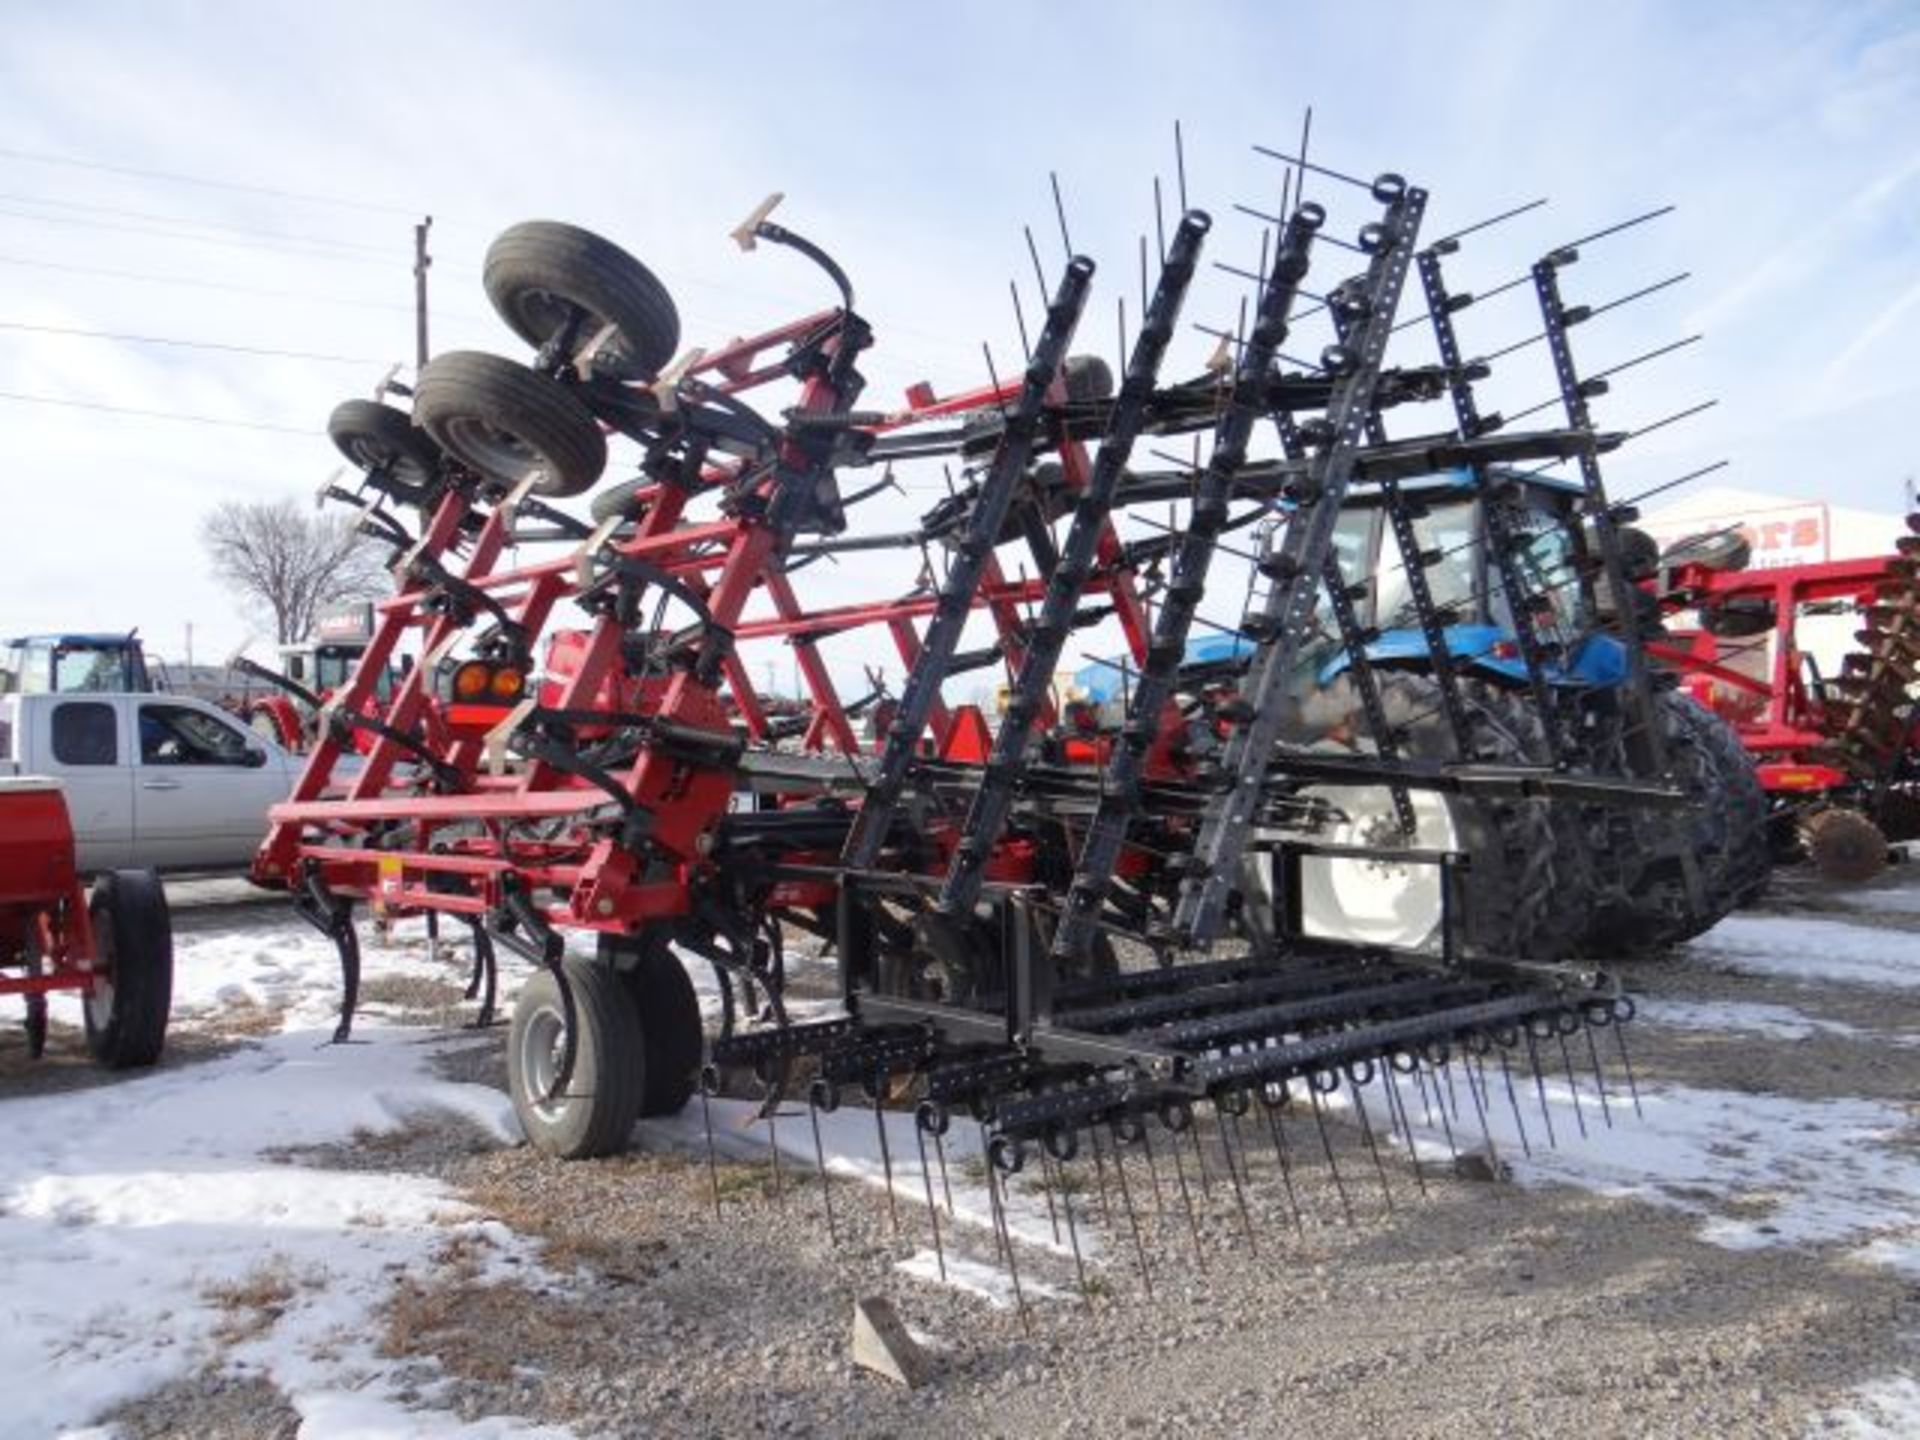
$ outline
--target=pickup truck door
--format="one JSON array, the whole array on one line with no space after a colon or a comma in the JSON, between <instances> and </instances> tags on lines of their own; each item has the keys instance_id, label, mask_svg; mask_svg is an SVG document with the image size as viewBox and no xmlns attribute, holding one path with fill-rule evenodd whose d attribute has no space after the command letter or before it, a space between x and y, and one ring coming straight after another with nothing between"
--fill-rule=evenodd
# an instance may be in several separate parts
<instances>
[{"instance_id":1,"label":"pickup truck door","mask_svg":"<svg viewBox=\"0 0 1920 1440\"><path fill-rule=\"evenodd\" d=\"M82 872L93 872L133 864L133 776L130 737L126 732L126 711L114 699L102 697L63 699L22 697L23 706L32 701L32 717L21 717L29 729L21 756L23 773L49 775L61 781L76 843L76 861Z\"/></svg>"},{"instance_id":2,"label":"pickup truck door","mask_svg":"<svg viewBox=\"0 0 1920 1440\"><path fill-rule=\"evenodd\" d=\"M286 758L216 708L179 697L136 700L133 847L139 863L167 868L226 869L246 866L265 835L267 808L287 797L289 781Z\"/></svg>"}]
</instances>

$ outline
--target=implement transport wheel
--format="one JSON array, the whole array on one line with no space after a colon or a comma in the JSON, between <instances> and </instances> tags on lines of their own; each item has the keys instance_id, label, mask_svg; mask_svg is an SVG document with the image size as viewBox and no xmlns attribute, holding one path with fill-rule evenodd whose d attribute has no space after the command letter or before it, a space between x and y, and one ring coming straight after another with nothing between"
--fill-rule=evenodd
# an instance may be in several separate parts
<instances>
[{"instance_id":1,"label":"implement transport wheel","mask_svg":"<svg viewBox=\"0 0 1920 1440\"><path fill-rule=\"evenodd\" d=\"M94 936L96 974L83 1004L88 1050L100 1064L116 1069L154 1065L163 1051L171 1002L173 950L169 909L162 886L152 871L118 870L99 877L88 902Z\"/></svg>"},{"instance_id":2,"label":"implement transport wheel","mask_svg":"<svg viewBox=\"0 0 1920 1440\"><path fill-rule=\"evenodd\" d=\"M363 472L382 471L393 487L422 492L435 479L441 462L440 451L405 411L372 400L350 399L337 405L328 419L328 434L341 453Z\"/></svg>"},{"instance_id":3,"label":"implement transport wheel","mask_svg":"<svg viewBox=\"0 0 1920 1440\"><path fill-rule=\"evenodd\" d=\"M593 367L598 373L622 380L650 379L670 361L680 341L680 321L667 290L648 268L614 244L586 230L558 222L530 221L508 228L488 247L482 282L499 316L523 339L538 349L569 323L573 322L572 353L592 344L611 325L615 332L593 348Z\"/></svg>"},{"instance_id":4,"label":"implement transport wheel","mask_svg":"<svg viewBox=\"0 0 1920 1440\"><path fill-rule=\"evenodd\" d=\"M642 1091L638 1114L646 1118L679 1112L692 1096L704 1054L704 1024L698 998L683 963L671 949L646 937L600 936L599 955L602 963L613 970L634 1011L641 1036Z\"/></svg>"},{"instance_id":5,"label":"implement transport wheel","mask_svg":"<svg viewBox=\"0 0 1920 1440\"><path fill-rule=\"evenodd\" d=\"M606 441L591 413L566 386L513 361L480 351L452 351L435 358L423 370L416 393L414 415L436 442L476 469L507 484L516 484L532 473L537 493L560 498L577 495L593 485L606 465Z\"/></svg>"},{"instance_id":6,"label":"implement transport wheel","mask_svg":"<svg viewBox=\"0 0 1920 1440\"><path fill-rule=\"evenodd\" d=\"M574 1001L579 1031L572 1074L563 1093L553 1093L564 1049L565 1017L559 987L550 971L539 970L521 987L509 1029L507 1058L511 1100L529 1142L539 1151L564 1159L584 1159L615 1153L624 1148L642 1104L645 1067L642 1034L637 1013L618 976L604 964L569 956L563 963Z\"/></svg>"},{"instance_id":7,"label":"implement transport wheel","mask_svg":"<svg viewBox=\"0 0 1920 1440\"><path fill-rule=\"evenodd\" d=\"M1872 820L1858 811L1839 807L1820 809L1801 822L1801 839L1809 858L1822 879L1838 884L1862 884L1875 878L1886 865L1888 843L1884 834Z\"/></svg>"}]
</instances>

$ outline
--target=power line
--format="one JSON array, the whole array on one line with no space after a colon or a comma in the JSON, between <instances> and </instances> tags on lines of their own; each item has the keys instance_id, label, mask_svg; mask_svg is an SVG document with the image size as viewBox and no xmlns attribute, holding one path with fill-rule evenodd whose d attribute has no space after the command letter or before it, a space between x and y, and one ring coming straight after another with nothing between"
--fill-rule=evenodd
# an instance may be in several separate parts
<instances>
[{"instance_id":1,"label":"power line","mask_svg":"<svg viewBox=\"0 0 1920 1440\"><path fill-rule=\"evenodd\" d=\"M292 299L329 305L413 312L413 304L313 294L281 288L251 286L175 275L160 275L101 267L80 265L0 254L0 264L119 279L169 286L180 286L273 298ZM435 316L478 322L482 318L470 313L436 309Z\"/></svg>"},{"instance_id":2,"label":"power line","mask_svg":"<svg viewBox=\"0 0 1920 1440\"><path fill-rule=\"evenodd\" d=\"M179 216L59 199L51 197L0 192L0 202L83 211L96 214L218 231L247 236L377 254L390 258L403 254L405 247L397 242L392 246L329 237L307 236Z\"/></svg>"},{"instance_id":3,"label":"power line","mask_svg":"<svg viewBox=\"0 0 1920 1440\"><path fill-rule=\"evenodd\" d=\"M40 223L182 239L229 248L269 250L305 258L319 258L366 264L398 265L397 259L379 255L311 248L303 242L285 243L270 243L257 239L228 238L182 230L82 216L47 215L0 206L0 215Z\"/></svg>"},{"instance_id":4,"label":"power line","mask_svg":"<svg viewBox=\"0 0 1920 1440\"><path fill-rule=\"evenodd\" d=\"M211 426L307 436L318 436L325 431L309 427L299 427L116 405L100 402L0 390L0 400L76 409Z\"/></svg>"},{"instance_id":5,"label":"power line","mask_svg":"<svg viewBox=\"0 0 1920 1440\"><path fill-rule=\"evenodd\" d=\"M250 355L360 365L376 365L383 362L373 358L300 351L170 337L142 335L13 321L0 320L0 329L54 335L226 352Z\"/></svg>"},{"instance_id":6,"label":"power line","mask_svg":"<svg viewBox=\"0 0 1920 1440\"><path fill-rule=\"evenodd\" d=\"M0 146L0 157L36 164L74 168L229 191L254 194L303 203L326 205L358 210L412 216L423 212L419 207L402 207L377 202L347 199L245 183L48 154Z\"/></svg>"}]
</instances>

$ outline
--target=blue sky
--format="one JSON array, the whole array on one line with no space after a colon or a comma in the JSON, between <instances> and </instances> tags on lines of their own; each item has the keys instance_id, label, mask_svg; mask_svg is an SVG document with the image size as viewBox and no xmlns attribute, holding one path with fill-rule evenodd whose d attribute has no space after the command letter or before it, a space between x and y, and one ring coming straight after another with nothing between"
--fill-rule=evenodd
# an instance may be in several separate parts
<instances>
[{"instance_id":1,"label":"blue sky","mask_svg":"<svg viewBox=\"0 0 1920 1440\"><path fill-rule=\"evenodd\" d=\"M1320 158L1362 172L1394 167L1433 190L1432 229L1457 226L1540 195L1552 205L1468 245L1453 274L1465 289L1506 279L1554 242L1668 201L1676 215L1594 250L1568 278L1577 297L1598 301L1685 269L1688 283L1579 337L1595 367L1698 329L1704 343L1622 379L1601 419L1626 426L1715 395L1717 411L1638 446L1609 472L1618 493L1726 456L1729 484L1892 509L1920 454L1908 421L1920 397L1920 11L1910 4L1012 5L661 6L4 4L0 56L0 391L318 430L331 406L410 354L410 216L435 213L435 344L516 350L479 292L477 263L494 232L530 215L569 219L606 232L650 262L678 297L690 343L762 327L822 303L814 278L788 256L734 252L724 233L770 189L789 195L780 216L841 256L882 339L867 366L877 404L924 375L943 389L981 379L980 342L1012 369L1008 277L1030 275L1019 226L1033 223L1050 265L1059 261L1046 173L1060 172L1076 243L1102 263L1089 342L1111 353L1113 294L1137 287L1131 261L1156 169L1172 183L1171 123L1184 123L1192 199L1217 215L1212 257L1251 264L1260 238L1231 202L1274 203L1279 170L1249 145L1288 146L1310 102ZM336 463L323 435L168 422L0 399L7 448L0 630L136 624L174 655L191 620L201 656L224 654L249 627L203 572L194 525L220 498L310 491ZM290 360L52 335L6 324L89 329L310 352L348 361ZM1522 297L1469 312L1468 348L1490 350L1531 328ZM45 163L49 155L356 201L355 207ZM1243 287L1217 272L1193 296L1190 319L1229 321ZM821 600L872 591L877 581L813 567ZM1545 397L1537 364L1504 380L1509 407ZM1190 331L1173 368L1196 369L1211 345Z\"/></svg>"}]
</instances>

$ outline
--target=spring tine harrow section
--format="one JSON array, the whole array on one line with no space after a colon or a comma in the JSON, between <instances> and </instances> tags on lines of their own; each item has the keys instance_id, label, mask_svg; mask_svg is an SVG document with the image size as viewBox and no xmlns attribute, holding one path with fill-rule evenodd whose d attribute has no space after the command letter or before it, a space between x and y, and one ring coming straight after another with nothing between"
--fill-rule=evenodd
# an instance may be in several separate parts
<instances>
[{"instance_id":1,"label":"spring tine harrow section","mask_svg":"<svg viewBox=\"0 0 1920 1440\"><path fill-rule=\"evenodd\" d=\"M1258 400L1287 331L1287 317L1308 266L1310 248L1325 212L1304 206L1288 218L1260 299L1252 332L1237 364L1232 391L1215 432L1212 457L1196 488L1189 529L1180 537L1146 661L1134 685L1125 723L1102 780L1101 802L1087 830L1052 948L1056 962L1073 963L1086 951L1135 813L1146 753L1160 732L1195 614L1204 592L1215 543L1227 521L1229 498L1260 411Z\"/></svg>"},{"instance_id":2,"label":"spring tine harrow section","mask_svg":"<svg viewBox=\"0 0 1920 1440\"><path fill-rule=\"evenodd\" d=\"M1214 937L1238 871L1281 722L1281 697L1294 671L1355 458L1373 411L1373 398L1426 201L1426 192L1385 175L1373 187L1384 206L1383 219L1363 232L1373 256L1359 294L1366 313L1352 318L1357 344L1322 359L1337 378L1326 416L1325 445L1315 457L1278 551L1268 565L1271 588L1261 613L1242 623L1258 639L1248 667L1239 716L1221 761L1222 789L1200 826L1173 924L1188 943L1205 943Z\"/></svg>"}]
</instances>

